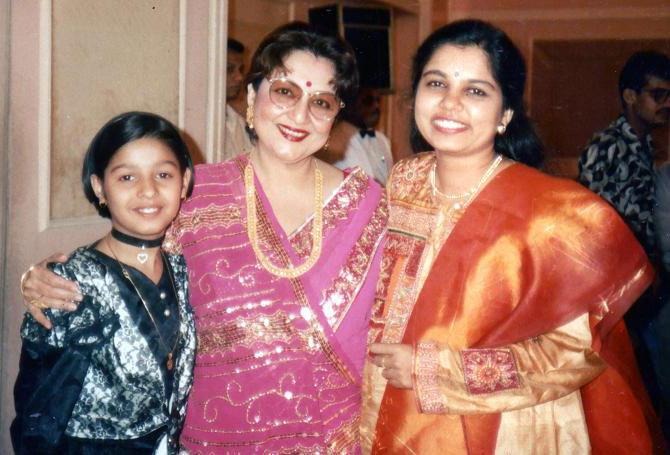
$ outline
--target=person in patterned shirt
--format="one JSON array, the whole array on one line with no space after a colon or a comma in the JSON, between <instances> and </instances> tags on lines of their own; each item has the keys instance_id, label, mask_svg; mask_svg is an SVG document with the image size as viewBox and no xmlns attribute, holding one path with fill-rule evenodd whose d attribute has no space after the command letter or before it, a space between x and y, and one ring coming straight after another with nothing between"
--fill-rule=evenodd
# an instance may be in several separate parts
<instances>
[{"instance_id":1,"label":"person in patterned shirt","mask_svg":"<svg viewBox=\"0 0 670 455\"><path fill-rule=\"evenodd\" d=\"M651 130L668 124L670 110L670 59L664 54L651 51L642 51L632 55L622 69L619 82L619 92L624 112L607 128L595 134L579 161L579 181L612 204L633 231L653 262L658 262L659 258L654 225L655 192L654 150L650 135ZM667 298L647 290L631 308L625 316L626 324L631 334L639 368L646 386L659 414L663 416L666 436L670 435L667 417L670 413L667 402L669 392L668 381L662 373L670 367L670 363L663 355L665 347L657 329L663 322L663 306Z\"/></svg>"},{"instance_id":2,"label":"person in patterned shirt","mask_svg":"<svg viewBox=\"0 0 670 455\"><path fill-rule=\"evenodd\" d=\"M656 256L653 218L654 196L654 151L649 133L653 129L667 124L670 112L670 60L666 55L651 51L643 51L632 55L622 69L619 82L619 92L624 112L605 129L595 134L579 160L579 181L612 204L629 225L652 259Z\"/></svg>"}]
</instances>

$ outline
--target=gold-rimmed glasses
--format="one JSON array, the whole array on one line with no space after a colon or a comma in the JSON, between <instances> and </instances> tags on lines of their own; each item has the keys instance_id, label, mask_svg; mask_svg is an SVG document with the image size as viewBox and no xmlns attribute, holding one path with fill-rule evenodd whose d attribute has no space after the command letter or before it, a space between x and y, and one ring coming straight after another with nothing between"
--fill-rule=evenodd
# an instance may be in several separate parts
<instances>
[{"instance_id":1,"label":"gold-rimmed glasses","mask_svg":"<svg viewBox=\"0 0 670 455\"><path fill-rule=\"evenodd\" d=\"M289 109L294 107L302 98L305 93L308 97L308 109L310 113L315 119L325 121L332 120L345 105L334 93L325 91L306 92L294 82L285 77L268 78L270 100L277 106L284 109Z\"/></svg>"}]
</instances>

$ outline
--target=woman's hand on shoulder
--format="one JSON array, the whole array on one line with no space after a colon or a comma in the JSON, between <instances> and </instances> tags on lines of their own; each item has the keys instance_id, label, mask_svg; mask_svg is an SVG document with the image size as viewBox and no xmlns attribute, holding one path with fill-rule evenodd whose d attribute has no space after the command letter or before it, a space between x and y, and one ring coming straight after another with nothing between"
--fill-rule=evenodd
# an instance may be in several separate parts
<instances>
[{"instance_id":1,"label":"woman's hand on shoulder","mask_svg":"<svg viewBox=\"0 0 670 455\"><path fill-rule=\"evenodd\" d=\"M389 384L395 387L405 389L413 389L413 385L412 376L414 360L414 351L412 345L405 344L372 343L369 348L370 356L372 363L383 369L382 376L388 380Z\"/></svg>"},{"instance_id":2,"label":"woman's hand on shoulder","mask_svg":"<svg viewBox=\"0 0 670 455\"><path fill-rule=\"evenodd\" d=\"M36 264L32 265L23 275L21 279L21 292L27 309L36 321L48 329L52 327L51 323L42 311L47 308L72 311L77 308L76 302L81 301L83 297L76 283L59 276L47 268L47 263L54 262L60 263L67 261L67 255L57 253Z\"/></svg>"}]
</instances>

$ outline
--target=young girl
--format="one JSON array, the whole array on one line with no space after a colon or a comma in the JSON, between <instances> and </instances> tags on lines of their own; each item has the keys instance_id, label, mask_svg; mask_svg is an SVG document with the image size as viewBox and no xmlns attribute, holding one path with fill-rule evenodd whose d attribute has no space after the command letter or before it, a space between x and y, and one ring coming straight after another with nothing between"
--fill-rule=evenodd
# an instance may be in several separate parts
<instances>
[{"instance_id":1,"label":"young girl","mask_svg":"<svg viewBox=\"0 0 670 455\"><path fill-rule=\"evenodd\" d=\"M187 273L183 256L164 253L161 248L165 231L178 212L181 200L191 193L193 165L187 149L175 127L166 120L154 114L130 112L112 119L95 136L83 161L82 180L86 197L103 217L111 218L112 231L93 244L76 249L66 262L51 266L57 274L77 282L84 298L75 312L46 310L54 330L46 330L27 314L21 330L23 345L20 369L15 388L16 418L12 426L12 438L16 453L102 454L151 453L156 450L174 452L185 413L186 398L191 385L195 343L194 323L187 297Z\"/></svg>"}]
</instances>

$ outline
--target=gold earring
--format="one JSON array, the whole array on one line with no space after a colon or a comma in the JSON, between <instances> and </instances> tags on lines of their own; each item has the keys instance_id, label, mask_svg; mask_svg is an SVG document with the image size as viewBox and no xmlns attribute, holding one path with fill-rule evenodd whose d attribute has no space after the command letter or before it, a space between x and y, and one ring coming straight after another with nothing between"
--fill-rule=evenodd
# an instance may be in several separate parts
<instances>
[{"instance_id":1,"label":"gold earring","mask_svg":"<svg viewBox=\"0 0 670 455\"><path fill-rule=\"evenodd\" d=\"M501 123L497 127L497 133L501 135L502 135L505 133L506 129L506 125L505 125Z\"/></svg>"},{"instance_id":2,"label":"gold earring","mask_svg":"<svg viewBox=\"0 0 670 455\"><path fill-rule=\"evenodd\" d=\"M106 202L104 201L99 201L99 205L102 209L103 208L106 206Z\"/></svg>"},{"instance_id":3,"label":"gold earring","mask_svg":"<svg viewBox=\"0 0 670 455\"><path fill-rule=\"evenodd\" d=\"M322 148L322 150L325 154L327 152L329 147L329 142L330 138L329 136L326 142Z\"/></svg>"},{"instance_id":4,"label":"gold earring","mask_svg":"<svg viewBox=\"0 0 670 455\"><path fill-rule=\"evenodd\" d=\"M246 122L249 129L253 130L254 126L253 122L254 118L253 106L252 105L248 105L246 112Z\"/></svg>"}]
</instances>

